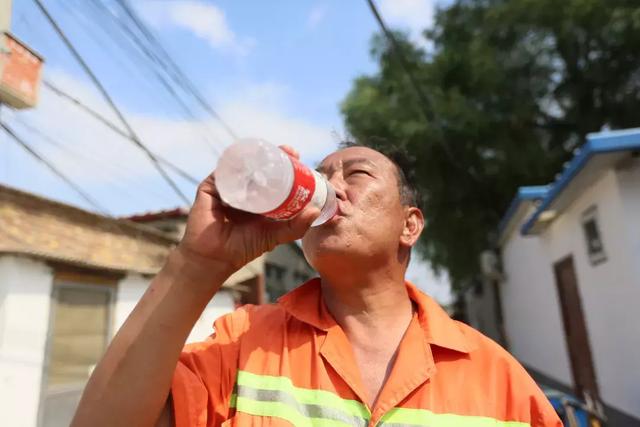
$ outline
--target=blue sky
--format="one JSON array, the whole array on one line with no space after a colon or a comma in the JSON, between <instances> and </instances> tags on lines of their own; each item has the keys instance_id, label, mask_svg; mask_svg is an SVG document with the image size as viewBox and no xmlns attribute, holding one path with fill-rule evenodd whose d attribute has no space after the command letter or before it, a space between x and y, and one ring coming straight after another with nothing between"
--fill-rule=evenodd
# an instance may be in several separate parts
<instances>
[{"instance_id":1,"label":"blue sky","mask_svg":"<svg viewBox=\"0 0 640 427\"><path fill-rule=\"evenodd\" d=\"M357 76L375 72L377 66L369 57L369 41L378 28L365 1L320 0L316 1L130 0L136 10L204 96L240 136L255 136L297 148L306 162L314 164L333 150L344 132L339 106ZM154 150L199 178L206 176L215 166L217 155L231 140L215 120L198 110L195 118L185 117L175 102L159 84L146 60L135 50L108 15L91 0L44 0L45 4L100 77L143 140ZM21 135L116 216L173 207L181 203L137 149L64 100L41 87L39 105L35 110L15 112L3 108L2 117ZM114 120L118 120L74 61L31 0L14 1L12 32L45 57L44 77ZM85 208L92 209L68 187L2 135L0 145L0 182ZM432 24L433 6L432 0L377 0L382 14L392 27L406 30L414 40L421 43L420 30ZM425 287L426 266L417 263L413 278ZM101 0L113 14L124 16L113 0ZM191 197L194 186L176 177L182 190ZM34 128L55 140L44 139Z\"/></svg>"}]
</instances>

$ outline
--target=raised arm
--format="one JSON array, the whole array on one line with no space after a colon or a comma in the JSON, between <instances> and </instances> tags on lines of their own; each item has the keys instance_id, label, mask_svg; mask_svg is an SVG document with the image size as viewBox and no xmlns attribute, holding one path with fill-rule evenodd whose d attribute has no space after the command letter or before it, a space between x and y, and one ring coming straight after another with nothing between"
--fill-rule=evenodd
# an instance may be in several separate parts
<instances>
[{"instance_id":1,"label":"raised arm","mask_svg":"<svg viewBox=\"0 0 640 427\"><path fill-rule=\"evenodd\" d=\"M268 221L258 216L229 210L218 199L213 174L198 187L196 199L190 213L184 238L169 256L164 266L151 283L144 295L116 335L88 382L71 426L137 426L172 425L172 416L168 402L172 377L183 345L193 326L210 300L230 275L248 262L279 244L300 238L319 214L318 210L309 208L292 220L285 222Z\"/></svg>"}]
</instances>

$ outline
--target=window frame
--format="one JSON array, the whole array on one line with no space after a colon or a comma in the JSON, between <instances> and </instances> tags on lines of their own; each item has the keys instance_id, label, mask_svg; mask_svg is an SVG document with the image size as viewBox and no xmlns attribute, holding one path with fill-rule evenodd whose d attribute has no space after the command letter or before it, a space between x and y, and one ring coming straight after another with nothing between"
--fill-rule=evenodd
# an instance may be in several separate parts
<instances>
[{"instance_id":1,"label":"window frame","mask_svg":"<svg viewBox=\"0 0 640 427\"><path fill-rule=\"evenodd\" d=\"M604 240L600 225L598 210L596 205L592 205L583 212L581 216L581 226L585 247L586 254L589 261L592 266L596 266L607 261L608 257L605 247ZM590 247L590 242L587 230L587 223L593 222L597 236L601 244L601 249L597 252L591 252Z\"/></svg>"}]
</instances>

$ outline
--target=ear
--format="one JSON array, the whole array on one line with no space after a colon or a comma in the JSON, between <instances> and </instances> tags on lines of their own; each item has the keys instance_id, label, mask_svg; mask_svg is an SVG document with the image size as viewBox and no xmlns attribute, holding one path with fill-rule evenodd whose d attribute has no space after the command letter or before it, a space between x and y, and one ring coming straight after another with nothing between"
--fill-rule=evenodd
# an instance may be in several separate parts
<instances>
[{"instance_id":1,"label":"ear","mask_svg":"<svg viewBox=\"0 0 640 427\"><path fill-rule=\"evenodd\" d=\"M400 239L400 243L408 247L413 247L418 240L421 233L424 228L425 220L422 211L416 207L409 207L405 209L405 220L404 225Z\"/></svg>"}]
</instances>

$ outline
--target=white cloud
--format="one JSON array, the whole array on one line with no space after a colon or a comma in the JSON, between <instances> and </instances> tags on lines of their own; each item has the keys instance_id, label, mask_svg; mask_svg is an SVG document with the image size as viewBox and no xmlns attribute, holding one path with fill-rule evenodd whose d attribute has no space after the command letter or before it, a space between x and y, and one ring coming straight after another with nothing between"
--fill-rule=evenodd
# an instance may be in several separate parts
<instances>
[{"instance_id":1,"label":"white cloud","mask_svg":"<svg viewBox=\"0 0 640 427\"><path fill-rule=\"evenodd\" d=\"M325 4L319 4L313 6L308 16L307 23L307 28L312 30L318 27L318 26L325 18L327 14L327 8Z\"/></svg>"},{"instance_id":2,"label":"white cloud","mask_svg":"<svg viewBox=\"0 0 640 427\"><path fill-rule=\"evenodd\" d=\"M221 102L220 113L242 137L260 137L275 144L292 146L300 152L303 160L311 165L317 162L336 148L336 142L332 135L332 129L315 124L296 115L289 100L289 88L281 84L268 82L257 84L249 83L234 91L233 96Z\"/></svg>"},{"instance_id":3,"label":"white cloud","mask_svg":"<svg viewBox=\"0 0 640 427\"><path fill-rule=\"evenodd\" d=\"M43 87L39 107L26 113L7 110L7 122L74 181L117 214L172 207L179 202L143 153L130 142L121 138L97 121ZM291 145L301 153L303 159L311 165L336 148L330 129L311 122L294 114L288 98L289 89L284 84L268 83L247 83L233 91L233 96L218 103L217 110L240 136L260 137L276 144ZM134 114L125 110L125 114L143 141L155 152L176 164L198 179L203 178L214 169L217 159L211 147L214 143L220 151L232 140L214 119L193 121ZM66 189L64 184L55 179L40 165L19 154L21 160L20 174L3 177L9 184L65 201L85 205ZM117 119L88 82L75 79L66 73L49 69L47 77L117 123ZM45 141L15 120L29 122L68 147L63 150ZM195 188L176 177L187 195L192 197ZM208 145L203 139L202 134L213 135Z\"/></svg>"},{"instance_id":4,"label":"white cloud","mask_svg":"<svg viewBox=\"0 0 640 427\"><path fill-rule=\"evenodd\" d=\"M398 27L410 30L411 39L423 46L426 42L422 34L425 29L432 27L434 21L435 5L435 0L383 0L380 4L380 10L385 20L393 27Z\"/></svg>"},{"instance_id":5,"label":"white cloud","mask_svg":"<svg viewBox=\"0 0 640 427\"><path fill-rule=\"evenodd\" d=\"M139 7L144 18L153 25L157 27L176 27L191 32L197 37L208 42L213 48L240 55L247 55L255 44L255 40L248 38L240 38L230 27L223 10L211 3L198 0L180 0L176 1L164 2L160 8L157 3L149 2L142 3Z\"/></svg>"}]
</instances>

